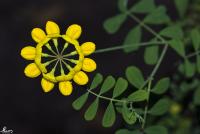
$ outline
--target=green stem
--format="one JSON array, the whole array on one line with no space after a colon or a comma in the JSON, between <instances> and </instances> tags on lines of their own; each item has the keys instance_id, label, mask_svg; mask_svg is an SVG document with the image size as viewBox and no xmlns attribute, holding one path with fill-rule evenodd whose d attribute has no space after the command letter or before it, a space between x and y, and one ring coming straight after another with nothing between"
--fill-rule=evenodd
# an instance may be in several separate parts
<instances>
[{"instance_id":1,"label":"green stem","mask_svg":"<svg viewBox=\"0 0 200 134\"><path fill-rule=\"evenodd\" d=\"M167 51L168 47L168 45L165 45L163 49L160 57L157 63L154 67L154 68L148 78L140 88L140 89L144 88L144 87L148 82L154 78L154 76L158 70L165 55Z\"/></svg>"},{"instance_id":2,"label":"green stem","mask_svg":"<svg viewBox=\"0 0 200 134\"><path fill-rule=\"evenodd\" d=\"M122 100L110 98L108 97L102 96L94 92L89 89L87 89L88 92L94 95L99 98L106 100L108 100L114 102L127 103L127 101L126 100Z\"/></svg>"},{"instance_id":3,"label":"green stem","mask_svg":"<svg viewBox=\"0 0 200 134\"><path fill-rule=\"evenodd\" d=\"M190 58L200 54L200 50L189 54L184 57L186 58Z\"/></svg>"},{"instance_id":4,"label":"green stem","mask_svg":"<svg viewBox=\"0 0 200 134\"><path fill-rule=\"evenodd\" d=\"M145 107L144 116L143 118L144 120L142 124L142 130L144 130L147 118L148 110L149 100L150 96L151 86L152 81L151 79L148 83L147 93L148 91L147 103Z\"/></svg>"},{"instance_id":5,"label":"green stem","mask_svg":"<svg viewBox=\"0 0 200 134\"><path fill-rule=\"evenodd\" d=\"M95 53L102 53L112 51L120 50L126 48L133 48L139 46L145 46L154 45L163 44L163 42L142 42L144 43L136 44L127 44L113 47L102 49L100 49L94 52Z\"/></svg>"},{"instance_id":6,"label":"green stem","mask_svg":"<svg viewBox=\"0 0 200 134\"><path fill-rule=\"evenodd\" d=\"M136 16L132 14L128 11L127 10L127 15L134 20L144 28L158 38L162 41L165 42L165 39L163 37L158 34L156 33L158 32L156 32L148 26L138 18Z\"/></svg>"}]
</instances>

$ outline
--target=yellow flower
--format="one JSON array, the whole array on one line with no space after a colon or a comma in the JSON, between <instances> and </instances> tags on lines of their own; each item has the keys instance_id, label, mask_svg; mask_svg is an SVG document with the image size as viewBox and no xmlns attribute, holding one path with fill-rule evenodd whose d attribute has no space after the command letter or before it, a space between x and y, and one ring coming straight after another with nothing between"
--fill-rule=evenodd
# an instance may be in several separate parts
<instances>
[{"instance_id":1,"label":"yellow flower","mask_svg":"<svg viewBox=\"0 0 200 134\"><path fill-rule=\"evenodd\" d=\"M46 25L46 34L42 29L38 28L34 28L31 33L33 40L37 43L35 47L31 46L24 47L21 51L21 56L25 59L34 61L25 68L24 72L27 77L33 78L38 77L41 73L43 77L41 80L41 85L44 91L47 92L51 91L54 87L55 83L59 83L59 90L62 94L66 96L71 94L73 89L72 80L79 85L84 85L88 83L89 79L85 72L91 72L96 69L96 65L95 61L89 58L84 57L92 54L95 50L95 44L92 42L87 42L80 45L77 39L80 37L82 30L80 26L76 24L74 24L68 27L64 35L60 34L60 29L58 25L54 22L48 21Z\"/></svg>"}]
</instances>

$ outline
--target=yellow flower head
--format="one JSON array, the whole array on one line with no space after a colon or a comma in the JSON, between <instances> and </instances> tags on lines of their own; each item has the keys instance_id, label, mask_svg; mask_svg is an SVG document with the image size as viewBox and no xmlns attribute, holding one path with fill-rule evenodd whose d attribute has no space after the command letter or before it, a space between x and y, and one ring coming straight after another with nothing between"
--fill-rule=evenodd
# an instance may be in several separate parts
<instances>
[{"instance_id":1,"label":"yellow flower head","mask_svg":"<svg viewBox=\"0 0 200 134\"><path fill-rule=\"evenodd\" d=\"M59 89L62 94L67 96L71 94L73 89L72 80L80 85L84 85L88 83L88 75L84 72L91 72L96 69L96 65L95 61L89 58L84 57L92 54L95 50L95 44L92 42L87 42L80 45L77 39L80 37L82 30L80 26L76 24L74 24L68 27L65 34L61 36L59 26L54 22L48 21L46 25L46 34L42 29L38 28L34 28L31 33L33 40L37 43L36 47L28 46L24 47L21 51L21 55L24 59L29 60L33 60L33 63L29 64L25 69L24 72L27 77L33 78L38 77L41 73L43 77L41 81L41 85L44 91L44 92L48 92L52 90L55 84L55 83L59 83Z\"/></svg>"}]
</instances>

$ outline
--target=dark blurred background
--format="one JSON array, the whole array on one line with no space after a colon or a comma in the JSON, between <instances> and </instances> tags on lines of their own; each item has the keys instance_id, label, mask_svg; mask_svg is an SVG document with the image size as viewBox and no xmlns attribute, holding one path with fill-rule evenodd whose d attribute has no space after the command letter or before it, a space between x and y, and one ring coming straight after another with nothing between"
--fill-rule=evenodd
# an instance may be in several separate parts
<instances>
[{"instance_id":1,"label":"dark blurred background","mask_svg":"<svg viewBox=\"0 0 200 134\"><path fill-rule=\"evenodd\" d=\"M25 60L20 57L21 48L26 46L35 44L31 37L31 30L36 27L40 27L44 29L47 21L52 20L59 24L63 34L70 24L76 23L81 25L83 29L83 32L79 42L92 41L97 44L97 49L120 45L130 28L137 24L131 20L128 20L122 27L118 33L114 35L108 35L102 26L104 20L118 13L117 4L117 0L34 0L30 1L26 0L1 0L0 3L0 57L0 109L0 131L5 125L9 129L13 129L15 134L86 134L90 133L101 134L113 134L116 129L123 127L122 121L120 117L117 117L118 120L112 128L103 128L101 125L102 116L106 103L102 103L98 113L94 121L88 122L84 121L84 115L85 109L90 104L93 99L92 96L84 108L80 112L74 111L71 105L74 100L84 92L86 87L77 86L71 96L65 97L60 94L57 87L51 92L47 94L43 93L40 84L41 77L34 79L32 79L25 77L23 71L26 65L31 62ZM96 60L98 67L97 71L105 75L124 76L124 70L129 65L135 65L141 67L145 75L149 74L152 68L151 66L144 66L144 63L142 59L143 54L143 50L142 50L133 54L125 54L121 51L96 54L92 56ZM168 59L163 63L158 75L164 76L173 70L173 66L169 67L168 65L172 62L172 59L175 60L173 52L168 52ZM169 13L172 17L176 17L175 10L171 0L157 0L157 4L163 4L167 6ZM149 34L144 34L144 39L150 38ZM94 76L95 72L90 74L91 79ZM136 0L130 0L133 3L138 1Z\"/></svg>"}]
</instances>

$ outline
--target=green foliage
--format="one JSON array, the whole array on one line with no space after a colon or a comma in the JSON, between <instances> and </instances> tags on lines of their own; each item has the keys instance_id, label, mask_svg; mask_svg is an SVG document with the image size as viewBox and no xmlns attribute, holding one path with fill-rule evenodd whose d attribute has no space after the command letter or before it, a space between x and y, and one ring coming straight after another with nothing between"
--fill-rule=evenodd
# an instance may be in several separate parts
<instances>
[{"instance_id":1,"label":"green foliage","mask_svg":"<svg viewBox=\"0 0 200 134\"><path fill-rule=\"evenodd\" d=\"M115 83L115 80L113 76L108 76L104 81L100 91L100 94L104 94L105 93L114 87Z\"/></svg>"},{"instance_id":2,"label":"green foliage","mask_svg":"<svg viewBox=\"0 0 200 134\"><path fill-rule=\"evenodd\" d=\"M88 98L89 93L86 93L81 96L76 100L72 103L73 108L76 110L80 110L83 106L87 100Z\"/></svg>"},{"instance_id":3,"label":"green foliage","mask_svg":"<svg viewBox=\"0 0 200 134\"><path fill-rule=\"evenodd\" d=\"M144 22L148 24L160 24L167 23L171 20L170 19L166 13L166 8L164 6L160 6L153 11L147 16L145 17Z\"/></svg>"},{"instance_id":4,"label":"green foliage","mask_svg":"<svg viewBox=\"0 0 200 134\"><path fill-rule=\"evenodd\" d=\"M199 74L200 72L200 56L198 54L196 60L197 66L197 70Z\"/></svg>"},{"instance_id":5,"label":"green foliage","mask_svg":"<svg viewBox=\"0 0 200 134\"><path fill-rule=\"evenodd\" d=\"M179 40L179 39L183 39L184 36L183 31L181 27L177 25L173 25L168 27L167 27L160 32L159 34L165 37L166 37Z\"/></svg>"},{"instance_id":6,"label":"green foliage","mask_svg":"<svg viewBox=\"0 0 200 134\"><path fill-rule=\"evenodd\" d=\"M142 33L141 31L141 27L139 26L136 27L130 30L125 39L123 44L124 46L128 46L132 45L134 47L124 48L124 52L128 53L131 52L132 52L138 49L139 48L139 44L141 40Z\"/></svg>"},{"instance_id":7,"label":"green foliage","mask_svg":"<svg viewBox=\"0 0 200 134\"><path fill-rule=\"evenodd\" d=\"M185 57L185 52L184 43L180 40L176 39L172 39L174 40L169 41L169 44L180 56Z\"/></svg>"},{"instance_id":8,"label":"green foliage","mask_svg":"<svg viewBox=\"0 0 200 134\"><path fill-rule=\"evenodd\" d=\"M111 127L114 123L116 119L116 115L114 107L112 102L110 102L105 112L103 117L102 124L104 127Z\"/></svg>"},{"instance_id":9,"label":"green foliage","mask_svg":"<svg viewBox=\"0 0 200 134\"><path fill-rule=\"evenodd\" d=\"M197 29L193 29L191 33L191 37L193 44L193 46L196 52L199 48L200 46L200 34L198 30Z\"/></svg>"},{"instance_id":10,"label":"green foliage","mask_svg":"<svg viewBox=\"0 0 200 134\"><path fill-rule=\"evenodd\" d=\"M176 7L181 18L183 18L187 10L188 6L189 0L174 0L175 2Z\"/></svg>"},{"instance_id":11,"label":"green foliage","mask_svg":"<svg viewBox=\"0 0 200 134\"><path fill-rule=\"evenodd\" d=\"M99 98L96 98L95 100L89 107L85 113L85 115L84 116L87 121L93 120L94 119L98 109L99 103Z\"/></svg>"},{"instance_id":12,"label":"green foliage","mask_svg":"<svg viewBox=\"0 0 200 134\"><path fill-rule=\"evenodd\" d=\"M90 89L94 89L97 88L98 85L102 83L103 79L103 76L99 73L97 73L94 78L91 84Z\"/></svg>"},{"instance_id":13,"label":"green foliage","mask_svg":"<svg viewBox=\"0 0 200 134\"><path fill-rule=\"evenodd\" d=\"M144 50L144 62L149 65L155 65L152 72L144 79L143 72L138 67L132 66L127 67L125 73L126 78L109 76L104 79L101 74L97 74L94 78L90 87L87 92L75 100L72 105L76 110L80 110L88 99L89 94L93 95L96 97L86 110L84 117L87 120L93 120L97 114L101 99L109 102L108 106L103 114L102 125L105 127L110 127L115 123L116 117L116 113L120 113L128 127L128 129L121 129L116 132L116 134L167 134L168 132L164 126L170 128L170 133L177 134L185 132L187 133L191 124L190 122L184 125L184 118L179 122L176 121L182 117L180 113L190 113L197 111L195 107L200 105L200 95L199 80L194 81L194 75L196 79L196 72L200 73L200 37L199 26L194 26L196 25L195 15L190 12L191 16L185 16L188 8L189 0L174 0L177 11L182 19L181 21L176 18L171 19L167 14L166 7L160 4L156 7L155 0L140 0L129 8L128 0L118 0L118 8L120 12L116 15L107 19L103 24L104 28L108 33L112 34L116 33L128 18L132 19L139 24L138 25L134 25L126 35L121 46L106 48L106 51L110 51L122 49L126 53L134 52L140 48L146 46ZM165 77L156 82L154 78L157 78L156 74L162 62L167 50L167 44L179 55L180 60L169 65L173 67L177 79ZM188 106L181 104L191 91L193 94L193 102L188 104ZM142 42L142 36L147 34L143 32L143 28L154 36L147 42ZM194 11L198 13L199 7L194 5L198 2L190 2L194 4L191 7L195 6ZM173 107L170 99L173 98L177 105ZM175 130L180 128L188 128L184 130L172 132L174 128ZM153 29L154 26L162 29L158 32ZM172 98L166 98L160 95L168 96ZM156 117L151 118L147 117L152 115ZM169 119L165 122L161 122L165 119ZM154 101L159 97L160 97L158 101ZM168 110L170 114L165 114ZM159 51L162 47L163 51ZM190 55L190 51L194 51ZM166 92L169 88L170 92ZM184 105L184 109L182 109L182 105ZM138 14L142 16L137 17ZM151 86L153 82L155 85ZM156 99L151 99L155 97L156 95ZM178 124L181 126L174 126ZM144 17L141 20L140 17ZM133 131L132 129L137 129Z\"/></svg>"},{"instance_id":14,"label":"green foliage","mask_svg":"<svg viewBox=\"0 0 200 134\"><path fill-rule=\"evenodd\" d=\"M142 73L139 68L138 68L134 66L129 66L126 70L126 77L127 79L130 83L131 84L137 88L139 89L143 84L144 82L144 78Z\"/></svg>"},{"instance_id":15,"label":"green foliage","mask_svg":"<svg viewBox=\"0 0 200 134\"><path fill-rule=\"evenodd\" d=\"M194 96L193 101L195 105L200 105L200 88L199 88L194 92Z\"/></svg>"},{"instance_id":16,"label":"green foliage","mask_svg":"<svg viewBox=\"0 0 200 134\"><path fill-rule=\"evenodd\" d=\"M146 100L148 97L148 92L145 90L138 90L134 92L128 96L128 98L130 101L137 102Z\"/></svg>"},{"instance_id":17,"label":"green foliage","mask_svg":"<svg viewBox=\"0 0 200 134\"><path fill-rule=\"evenodd\" d=\"M162 94L166 92L169 87L170 83L170 79L168 78L162 78L162 79L158 81L154 88L152 90L153 93L158 94Z\"/></svg>"},{"instance_id":18,"label":"green foliage","mask_svg":"<svg viewBox=\"0 0 200 134\"><path fill-rule=\"evenodd\" d=\"M109 33L112 34L113 34L118 31L120 27L126 19L126 15L124 14L120 14L118 15L117 15L106 20L103 25L105 30Z\"/></svg>"},{"instance_id":19,"label":"green foliage","mask_svg":"<svg viewBox=\"0 0 200 134\"><path fill-rule=\"evenodd\" d=\"M130 131L127 129L122 129L118 130L115 134L143 134L139 131L140 130Z\"/></svg>"},{"instance_id":20,"label":"green foliage","mask_svg":"<svg viewBox=\"0 0 200 134\"><path fill-rule=\"evenodd\" d=\"M152 126L145 129L145 133L148 134L168 134L168 132L166 128L162 126L156 125L157 126Z\"/></svg>"},{"instance_id":21,"label":"green foliage","mask_svg":"<svg viewBox=\"0 0 200 134\"><path fill-rule=\"evenodd\" d=\"M128 0L118 0L118 7L121 12L123 12L127 11L127 8Z\"/></svg>"},{"instance_id":22,"label":"green foliage","mask_svg":"<svg viewBox=\"0 0 200 134\"><path fill-rule=\"evenodd\" d=\"M127 124L131 125L135 123L137 120L136 114L135 113L133 109L130 109L128 108L126 103L124 103L123 106L122 110L122 114L123 118Z\"/></svg>"},{"instance_id":23,"label":"green foliage","mask_svg":"<svg viewBox=\"0 0 200 134\"><path fill-rule=\"evenodd\" d=\"M149 13L153 11L154 11L155 7L156 8L154 0L141 0L136 4L129 10L130 12L141 13Z\"/></svg>"},{"instance_id":24,"label":"green foliage","mask_svg":"<svg viewBox=\"0 0 200 134\"><path fill-rule=\"evenodd\" d=\"M160 99L156 104L155 103L148 113L152 115L159 116L164 114L168 111L170 104L170 100L165 98L162 99Z\"/></svg>"},{"instance_id":25,"label":"green foliage","mask_svg":"<svg viewBox=\"0 0 200 134\"><path fill-rule=\"evenodd\" d=\"M124 78L118 78L113 91L113 98L115 98L119 96L127 89L128 85L127 79L126 81Z\"/></svg>"},{"instance_id":26,"label":"green foliage","mask_svg":"<svg viewBox=\"0 0 200 134\"><path fill-rule=\"evenodd\" d=\"M185 59L184 65L184 69L186 77L188 77L189 78L194 76L195 72L195 65L192 63L187 59Z\"/></svg>"},{"instance_id":27,"label":"green foliage","mask_svg":"<svg viewBox=\"0 0 200 134\"><path fill-rule=\"evenodd\" d=\"M144 59L146 64L153 65L157 63L159 56L159 47L157 46L149 46L151 47L147 47L145 50L144 55Z\"/></svg>"}]
</instances>

